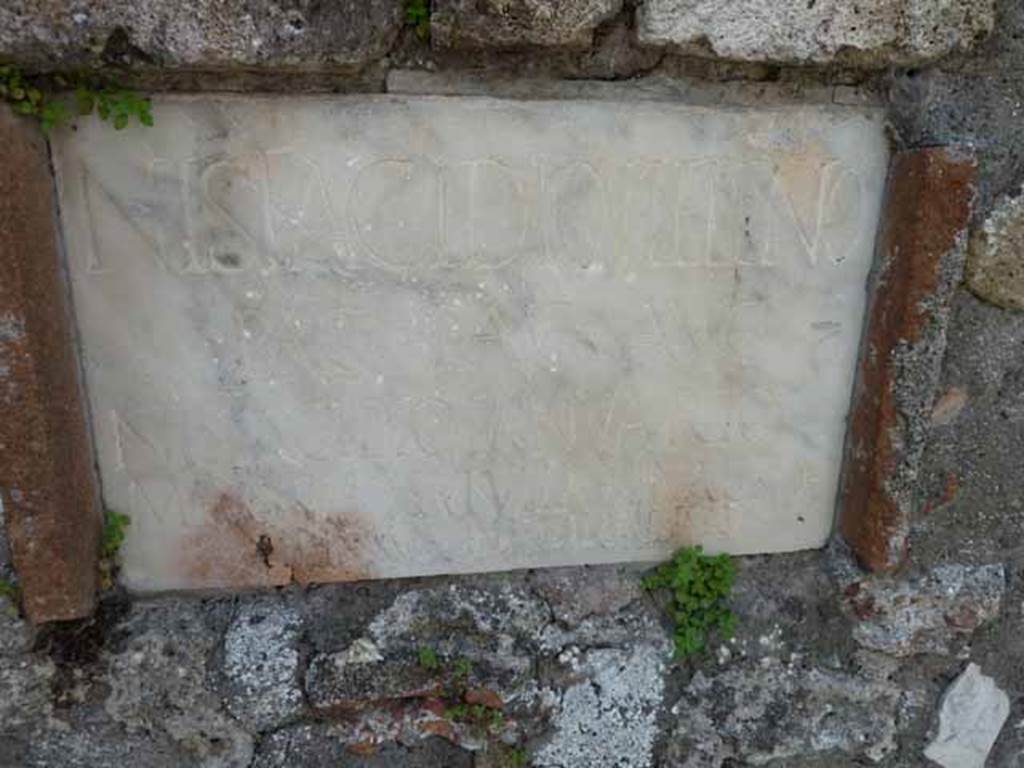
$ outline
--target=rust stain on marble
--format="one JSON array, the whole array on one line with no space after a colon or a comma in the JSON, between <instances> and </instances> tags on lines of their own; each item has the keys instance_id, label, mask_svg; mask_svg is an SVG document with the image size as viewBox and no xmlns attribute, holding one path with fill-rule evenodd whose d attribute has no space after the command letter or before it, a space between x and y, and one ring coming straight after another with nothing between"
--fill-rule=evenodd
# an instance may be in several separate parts
<instances>
[{"instance_id":1,"label":"rust stain on marble","mask_svg":"<svg viewBox=\"0 0 1024 768\"><path fill-rule=\"evenodd\" d=\"M182 542L180 568L193 588L225 588L281 586L291 583L307 584L321 582L354 581L373 577L364 554L372 533L362 516L350 513L337 516L319 516L302 505L290 509L280 519L276 514L269 520L255 513L241 495L233 491L222 491L209 506L208 521L184 536Z\"/></svg>"},{"instance_id":2,"label":"rust stain on marble","mask_svg":"<svg viewBox=\"0 0 1024 768\"><path fill-rule=\"evenodd\" d=\"M707 543L712 544L731 535L734 527L730 515L730 499L725 491L700 480L696 477L692 467L688 465L666 473L661 482L654 488L651 527L651 534L654 541L670 544L673 548Z\"/></svg>"}]
</instances>

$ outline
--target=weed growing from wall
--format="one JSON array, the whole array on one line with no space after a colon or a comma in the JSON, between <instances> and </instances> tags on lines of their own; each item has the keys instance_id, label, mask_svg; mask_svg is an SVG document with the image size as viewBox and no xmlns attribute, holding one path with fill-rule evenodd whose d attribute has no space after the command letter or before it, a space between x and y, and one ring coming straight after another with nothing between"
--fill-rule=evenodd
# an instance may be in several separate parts
<instances>
[{"instance_id":1,"label":"weed growing from wall","mask_svg":"<svg viewBox=\"0 0 1024 768\"><path fill-rule=\"evenodd\" d=\"M643 579L643 587L648 590L666 589L671 593L671 612L674 623L675 654L677 659L683 659L704 651L708 636L716 631L726 638L733 636L736 620L727 602L736 577L735 563L727 553L713 556L704 554L700 546L683 548L668 562L658 567L655 573Z\"/></svg>"},{"instance_id":2,"label":"weed growing from wall","mask_svg":"<svg viewBox=\"0 0 1024 768\"><path fill-rule=\"evenodd\" d=\"M407 24L415 28L416 33L419 38L423 40L429 39L430 31L430 15L429 0L407 0L405 6L405 15Z\"/></svg>"},{"instance_id":3,"label":"weed growing from wall","mask_svg":"<svg viewBox=\"0 0 1024 768\"><path fill-rule=\"evenodd\" d=\"M18 605L20 601L20 589L16 583L4 578L0 578L0 599L6 599L9 604L7 608L10 613L16 615L18 610Z\"/></svg>"},{"instance_id":4,"label":"weed growing from wall","mask_svg":"<svg viewBox=\"0 0 1024 768\"><path fill-rule=\"evenodd\" d=\"M52 81L64 92L52 94L42 87L40 78L28 79L20 70L8 65L0 65L0 99L8 102L16 113L37 118L44 132L48 133L55 128L69 124L75 116L97 115L100 119L110 122L116 130L123 130L134 117L144 126L153 126L153 119L150 100L131 91L108 84L100 84L83 76L55 75Z\"/></svg>"},{"instance_id":5,"label":"weed growing from wall","mask_svg":"<svg viewBox=\"0 0 1024 768\"><path fill-rule=\"evenodd\" d=\"M473 666L471 661L464 657L453 659L442 659L435 649L428 646L420 646L416 653L417 664L423 670L431 674L439 689L436 694L444 707L444 718L453 726L470 735L473 740L486 744L485 751L489 759L488 765L498 768L526 768L529 764L529 757L525 748L507 743L502 736L507 724L503 709L505 705L498 694L486 688L471 688L470 683L473 676Z\"/></svg>"},{"instance_id":6,"label":"weed growing from wall","mask_svg":"<svg viewBox=\"0 0 1024 768\"><path fill-rule=\"evenodd\" d=\"M102 589L110 589L113 585L117 570L117 559L126 535L126 530L130 523L130 517L109 509L104 511L104 520L101 540L100 555L100 580Z\"/></svg>"}]
</instances>

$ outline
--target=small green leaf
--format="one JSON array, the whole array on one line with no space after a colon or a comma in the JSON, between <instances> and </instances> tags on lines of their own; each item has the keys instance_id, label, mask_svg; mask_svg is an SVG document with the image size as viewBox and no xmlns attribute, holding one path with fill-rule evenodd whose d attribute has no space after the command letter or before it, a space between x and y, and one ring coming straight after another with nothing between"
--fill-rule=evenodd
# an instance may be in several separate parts
<instances>
[{"instance_id":1,"label":"small green leaf","mask_svg":"<svg viewBox=\"0 0 1024 768\"><path fill-rule=\"evenodd\" d=\"M81 87L75 90L75 103L77 113L81 116L85 116L90 114L94 111L96 103L95 95L90 91Z\"/></svg>"},{"instance_id":2,"label":"small green leaf","mask_svg":"<svg viewBox=\"0 0 1024 768\"><path fill-rule=\"evenodd\" d=\"M421 667L427 670L434 671L440 669L440 662L435 650L427 646L423 646L418 649L418 662Z\"/></svg>"},{"instance_id":3,"label":"small green leaf","mask_svg":"<svg viewBox=\"0 0 1024 768\"><path fill-rule=\"evenodd\" d=\"M699 546L681 549L669 563L659 566L655 573L644 578L642 582L646 589L671 589L672 603L669 611L675 625L674 639L676 658L681 659L705 651L709 632L717 631L722 637L731 637L735 629L735 616L728 610L727 601L735 579L735 566L731 557L725 554L713 556L705 555Z\"/></svg>"},{"instance_id":4,"label":"small green leaf","mask_svg":"<svg viewBox=\"0 0 1024 768\"><path fill-rule=\"evenodd\" d=\"M130 524L130 517L112 510L106 510L104 514L104 525L102 533L101 550L101 558L107 560L115 559L126 536L126 529Z\"/></svg>"},{"instance_id":5,"label":"small green leaf","mask_svg":"<svg viewBox=\"0 0 1024 768\"><path fill-rule=\"evenodd\" d=\"M468 658L461 658L456 661L454 669L454 673L457 678L461 678L463 679L468 678L472 670L472 664Z\"/></svg>"}]
</instances>

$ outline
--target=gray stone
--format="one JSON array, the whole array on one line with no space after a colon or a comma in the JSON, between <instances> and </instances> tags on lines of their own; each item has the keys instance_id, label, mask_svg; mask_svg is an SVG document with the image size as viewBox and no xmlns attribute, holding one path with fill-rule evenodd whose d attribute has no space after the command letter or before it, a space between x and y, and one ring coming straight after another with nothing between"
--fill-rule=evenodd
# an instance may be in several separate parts
<instances>
[{"instance_id":1,"label":"gray stone","mask_svg":"<svg viewBox=\"0 0 1024 768\"><path fill-rule=\"evenodd\" d=\"M79 2L52 3L45 0L17 0L0 4L0 58L43 69L89 66L100 62L119 64L153 64L173 68L221 68L259 66L308 66L358 67L383 56L394 40L403 21L401 0L339 0L327 3L311 3L299 0L277 3L254 3L243 0L115 0L101 3Z\"/></svg>"},{"instance_id":2,"label":"gray stone","mask_svg":"<svg viewBox=\"0 0 1024 768\"><path fill-rule=\"evenodd\" d=\"M30 624L19 616L17 608L7 597L0 597L0 657L26 652L30 649L34 638L34 633Z\"/></svg>"},{"instance_id":3,"label":"gray stone","mask_svg":"<svg viewBox=\"0 0 1024 768\"><path fill-rule=\"evenodd\" d=\"M521 695L520 684L529 674L533 665L527 649L536 649L551 618L547 607L530 592L510 585L494 588L464 589L453 585L447 588L408 590L371 620L364 635L340 649L317 654L311 661L305 682L311 705L321 710L358 710L379 700L424 697L441 690L456 660L466 659L472 671L466 683L494 688L506 701ZM419 650L428 646L440 660L442 669L425 669L418 661Z\"/></svg>"},{"instance_id":4,"label":"gray stone","mask_svg":"<svg viewBox=\"0 0 1024 768\"><path fill-rule=\"evenodd\" d=\"M306 681L310 704L316 709L328 711L358 710L381 700L394 699L407 699L433 695L443 684L442 673L421 668L413 654L407 654L401 658L394 656L385 661L383 657L353 659L350 650L329 654L318 654L311 659ZM366 641L355 641L359 644Z\"/></svg>"},{"instance_id":5,"label":"gray stone","mask_svg":"<svg viewBox=\"0 0 1024 768\"><path fill-rule=\"evenodd\" d=\"M125 768L130 765L151 768L201 768L203 764L192 759L188 752L179 750L166 735L159 733L128 732L104 713L87 707L80 707L73 711L62 711L49 718L43 726L23 733L23 744L17 745L18 737L6 739L0 734L0 766L18 768ZM6 752L11 747L18 751ZM217 763L207 762L211 767Z\"/></svg>"},{"instance_id":6,"label":"gray stone","mask_svg":"<svg viewBox=\"0 0 1024 768\"><path fill-rule=\"evenodd\" d=\"M795 655L787 661L769 655L758 660L732 664L719 671L708 669L697 671L671 711L677 720L669 742L666 765L676 768L719 768L731 764L762 765L775 761L788 766L795 757L844 755L878 761L895 752L903 691L884 674L857 674L815 666Z\"/></svg>"},{"instance_id":7,"label":"gray stone","mask_svg":"<svg viewBox=\"0 0 1024 768\"><path fill-rule=\"evenodd\" d=\"M223 672L227 682L225 693L228 710L251 731L267 730L297 717L304 711L303 697L299 685L299 617L295 610L277 601L268 600L251 603L242 607L229 625L224 639Z\"/></svg>"},{"instance_id":8,"label":"gray stone","mask_svg":"<svg viewBox=\"0 0 1024 768\"><path fill-rule=\"evenodd\" d=\"M0 733L28 724L35 724L50 716L53 710L51 688L56 669L51 659L28 654L18 656L0 656Z\"/></svg>"},{"instance_id":9,"label":"gray stone","mask_svg":"<svg viewBox=\"0 0 1024 768\"><path fill-rule=\"evenodd\" d=\"M594 30L599 24L615 15L622 8L622 0L434 0L430 26L432 44L442 48L513 48L525 46L551 46L586 47L591 44Z\"/></svg>"},{"instance_id":10,"label":"gray stone","mask_svg":"<svg viewBox=\"0 0 1024 768\"><path fill-rule=\"evenodd\" d=\"M528 589L519 584L495 582L473 586L454 584L432 588L407 591L398 596L390 607L376 616L369 624L367 635L383 653L395 650L414 650L419 647L417 639L427 632L444 638L445 644L435 648L444 655L455 657L467 650L473 650L482 657L494 650L491 659L495 665L513 670L521 669L520 661L511 657L503 658L500 652L502 647L520 646L524 649L537 648L544 630L550 622L550 613L547 605Z\"/></svg>"},{"instance_id":11,"label":"gray stone","mask_svg":"<svg viewBox=\"0 0 1024 768\"><path fill-rule=\"evenodd\" d=\"M54 136L66 242L106 503L133 517L122 552L122 581L133 590L233 588L660 559L689 542L736 554L822 547L831 530L838 470L888 153L881 117L875 110L820 108L712 110L674 104L410 97L231 98L165 97L154 103L156 126L115 132L93 120Z\"/></svg>"},{"instance_id":12,"label":"gray stone","mask_svg":"<svg viewBox=\"0 0 1024 768\"><path fill-rule=\"evenodd\" d=\"M197 763L205 768L247 768L253 757L253 738L225 708L221 700L208 684L209 671L205 663L213 654L220 639L218 633L203 621L203 616L194 606L183 601L166 601L136 608L120 630L130 635L122 648L104 652L104 686L108 691L103 706L109 716L132 734L165 734Z\"/></svg>"},{"instance_id":13,"label":"gray stone","mask_svg":"<svg viewBox=\"0 0 1024 768\"><path fill-rule=\"evenodd\" d=\"M844 591L844 606L854 623L853 637L861 646L900 657L928 653L952 655L965 652L965 645L978 627L998 616L1005 587L1004 567L1001 563L980 566L942 565L915 579L873 578L847 584Z\"/></svg>"},{"instance_id":14,"label":"gray stone","mask_svg":"<svg viewBox=\"0 0 1024 768\"><path fill-rule=\"evenodd\" d=\"M640 584L640 574L634 569L604 566L592 568L583 579L578 569L546 569L536 572L531 582L540 592L551 607L556 619L566 625L576 626L591 616L613 614L643 597L643 591Z\"/></svg>"},{"instance_id":15,"label":"gray stone","mask_svg":"<svg viewBox=\"0 0 1024 768\"><path fill-rule=\"evenodd\" d=\"M995 20L995 0L955 0L946 3L933 0L863 0L857 3L838 0L648 0L638 10L638 36L642 43L677 46L687 52L736 60L793 64L838 62L876 67L924 62L960 49L966 49L990 32Z\"/></svg>"},{"instance_id":16,"label":"gray stone","mask_svg":"<svg viewBox=\"0 0 1024 768\"><path fill-rule=\"evenodd\" d=\"M326 650L311 658L305 685L309 701L320 717L335 718L338 724L331 737L357 749L380 749L395 741L418 749L434 735L466 748L491 754L500 744L521 742L528 727L520 720L539 721L540 692L534 679L534 659L539 637L551 619L546 607L528 590L513 583L494 587L418 589L405 592L368 622L364 634L337 650ZM505 717L502 724L482 730L480 725L447 716L448 708L467 702L470 690L503 703ZM437 665L424 665L419 656L421 649L430 649L437 658ZM303 732L302 738L317 739L316 733Z\"/></svg>"},{"instance_id":17,"label":"gray stone","mask_svg":"<svg viewBox=\"0 0 1024 768\"><path fill-rule=\"evenodd\" d=\"M922 562L994 562L1014 558L1018 542L1024 541L1024 494L1020 493L1021 459L1024 450L1024 313L1007 311L983 301L965 289L956 298L951 325L951 345L945 356L942 392L959 386L969 393L969 401L950 425L932 429L920 483L923 512L914 523L911 546L915 558Z\"/></svg>"},{"instance_id":18,"label":"gray stone","mask_svg":"<svg viewBox=\"0 0 1024 768\"><path fill-rule=\"evenodd\" d=\"M971 236L966 269L967 284L971 291L980 298L1007 309L1024 310L1024 195L1003 198L980 227Z\"/></svg>"},{"instance_id":19,"label":"gray stone","mask_svg":"<svg viewBox=\"0 0 1024 768\"><path fill-rule=\"evenodd\" d=\"M613 765L617 768L647 768L652 765L654 744L658 734L657 724L664 690L664 673L671 655L670 645L666 642L659 646L639 644L629 649L597 649L584 653L574 648L565 650L559 657L580 680L561 694L552 716L555 733L533 754L531 764L539 768L585 768L598 765ZM614 763L607 762L614 755Z\"/></svg>"},{"instance_id":20,"label":"gray stone","mask_svg":"<svg viewBox=\"0 0 1024 768\"><path fill-rule=\"evenodd\" d=\"M13 579L13 566L9 544L7 539L5 517L2 499L0 499L0 579L9 582Z\"/></svg>"},{"instance_id":21,"label":"gray stone","mask_svg":"<svg viewBox=\"0 0 1024 768\"><path fill-rule=\"evenodd\" d=\"M291 727L276 731L261 740L252 768L374 768L470 768L475 765L472 753L458 748L440 739L430 739L415 745L390 744L362 755L354 754L346 740L347 733L336 725L319 723Z\"/></svg>"},{"instance_id":22,"label":"gray stone","mask_svg":"<svg viewBox=\"0 0 1024 768\"><path fill-rule=\"evenodd\" d=\"M1010 699L996 684L994 679L983 674L978 664L970 663L943 695L939 716L938 734L925 750L925 756L945 768L984 768L989 753L1010 712Z\"/></svg>"}]
</instances>

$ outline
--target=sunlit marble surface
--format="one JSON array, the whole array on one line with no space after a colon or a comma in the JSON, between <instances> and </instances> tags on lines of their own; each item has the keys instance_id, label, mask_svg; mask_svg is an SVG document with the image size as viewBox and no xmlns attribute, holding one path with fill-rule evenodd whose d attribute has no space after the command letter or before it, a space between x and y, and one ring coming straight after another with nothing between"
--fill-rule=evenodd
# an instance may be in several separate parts
<instances>
[{"instance_id":1,"label":"sunlit marble surface","mask_svg":"<svg viewBox=\"0 0 1024 768\"><path fill-rule=\"evenodd\" d=\"M90 119L55 137L60 203L105 503L133 518L123 553L125 583L136 590L250 586L662 558L687 542L742 554L820 547L830 531L845 424L888 151L879 114L846 109L708 110L667 104L361 96L306 98L161 97L155 107L156 126L115 131Z\"/></svg>"}]
</instances>

